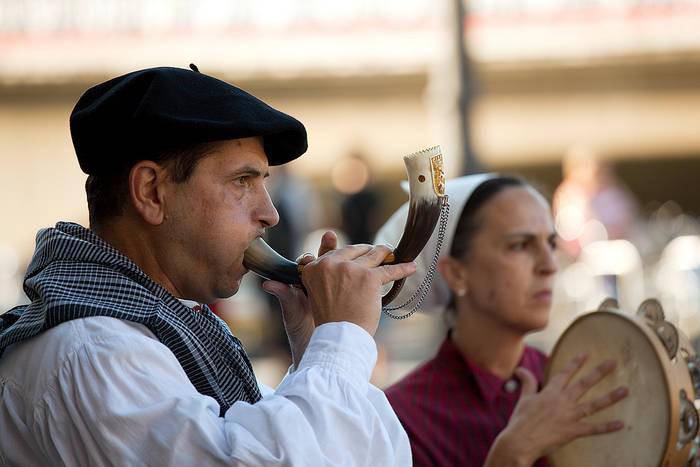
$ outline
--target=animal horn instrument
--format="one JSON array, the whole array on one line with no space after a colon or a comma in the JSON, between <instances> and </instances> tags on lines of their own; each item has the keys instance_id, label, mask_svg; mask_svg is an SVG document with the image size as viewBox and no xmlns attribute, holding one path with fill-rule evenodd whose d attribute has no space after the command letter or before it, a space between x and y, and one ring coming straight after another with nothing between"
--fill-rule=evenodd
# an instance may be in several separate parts
<instances>
[{"instance_id":1,"label":"animal horn instrument","mask_svg":"<svg viewBox=\"0 0 700 467\"><path fill-rule=\"evenodd\" d=\"M403 234L396 248L384 261L384 265L408 262L415 260L430 238L440 218L446 221L448 203L445 193L445 180L442 155L439 145L404 157L409 185L409 211ZM280 255L261 238L257 238L251 244L244 254L243 266L264 278L303 287L301 276L303 266ZM395 282L387 294L382 297L382 307L388 305L400 291L404 283L403 279Z\"/></svg>"}]
</instances>

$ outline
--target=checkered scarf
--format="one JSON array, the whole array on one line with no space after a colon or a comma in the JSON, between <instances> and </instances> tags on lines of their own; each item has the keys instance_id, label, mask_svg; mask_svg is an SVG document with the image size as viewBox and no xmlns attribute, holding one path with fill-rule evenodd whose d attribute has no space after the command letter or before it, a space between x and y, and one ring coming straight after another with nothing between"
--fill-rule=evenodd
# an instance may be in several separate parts
<instances>
[{"instance_id":1,"label":"checkered scarf","mask_svg":"<svg viewBox=\"0 0 700 467\"><path fill-rule=\"evenodd\" d=\"M36 250L25 277L24 289L32 303L16 307L0 316L0 356L9 345L31 338L46 330L69 320L97 316L106 316L139 323L149 328L161 342L169 348L177 358L191 382L199 392L212 397L219 403L222 415L235 402L240 400L254 403L261 398L251 365L239 340L233 336L224 322L205 306L201 313L192 311L151 279L131 261L92 232L76 224L60 222L53 228L44 229L38 232Z\"/></svg>"}]
</instances>

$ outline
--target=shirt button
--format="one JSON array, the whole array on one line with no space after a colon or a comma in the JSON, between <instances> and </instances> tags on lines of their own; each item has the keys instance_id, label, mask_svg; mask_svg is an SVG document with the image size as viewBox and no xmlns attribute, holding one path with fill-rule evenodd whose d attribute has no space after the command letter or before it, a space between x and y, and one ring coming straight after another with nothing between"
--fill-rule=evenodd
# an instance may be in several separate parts
<instances>
[{"instance_id":1,"label":"shirt button","mask_svg":"<svg viewBox=\"0 0 700 467\"><path fill-rule=\"evenodd\" d=\"M507 393L513 393L517 390L519 386L518 381L514 379L510 379L504 384L504 388Z\"/></svg>"}]
</instances>

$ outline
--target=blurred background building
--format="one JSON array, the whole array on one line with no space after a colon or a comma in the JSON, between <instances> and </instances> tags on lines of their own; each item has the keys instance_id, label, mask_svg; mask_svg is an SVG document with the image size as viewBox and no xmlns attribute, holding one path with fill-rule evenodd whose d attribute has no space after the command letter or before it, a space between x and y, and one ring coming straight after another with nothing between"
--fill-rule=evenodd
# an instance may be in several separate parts
<instances>
[{"instance_id":1,"label":"blurred background building","mask_svg":"<svg viewBox=\"0 0 700 467\"><path fill-rule=\"evenodd\" d=\"M355 0L0 0L0 211L4 226L0 231L0 306L4 310L24 300L20 280L32 252L36 230L62 219L88 224L83 174L78 168L70 139L67 116L85 88L122 73L145 67L197 65L203 72L228 80L304 121L310 134L309 153L291 165L279 187L305 200L283 206L290 217L283 223L296 240L286 247L291 257L315 248L319 228L359 227L361 221L348 221L345 206L354 204L373 215L362 227L372 230L406 199L398 184L404 173L401 156L431 145L442 144L450 176L477 169L515 172L524 175L553 197L557 224L564 245L551 327L531 339L546 351L574 316L597 305L605 295L614 295L631 311L647 296L660 297L670 319L695 338L700 332L700 59L700 0L473 0L463 4L450 0ZM216 306L250 350L262 379L274 384L285 367L284 350L271 351L279 342L280 327L267 325L276 317L251 276L240 293ZM418 316L401 323L383 323L378 335L383 355L375 377L380 386L391 382L433 351L444 333L440 316Z\"/></svg>"}]
</instances>

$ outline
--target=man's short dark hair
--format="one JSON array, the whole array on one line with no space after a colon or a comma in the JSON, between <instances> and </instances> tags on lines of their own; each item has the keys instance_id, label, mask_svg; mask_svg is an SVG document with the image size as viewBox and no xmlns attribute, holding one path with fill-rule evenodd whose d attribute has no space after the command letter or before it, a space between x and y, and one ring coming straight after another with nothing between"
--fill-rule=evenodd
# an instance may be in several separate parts
<instances>
[{"instance_id":1,"label":"man's short dark hair","mask_svg":"<svg viewBox=\"0 0 700 467\"><path fill-rule=\"evenodd\" d=\"M128 177L133 164L122 167L110 174L89 175L85 185L89 215L90 227L94 229L102 226L105 222L122 214L129 199ZM215 142L195 144L162 152L151 157L146 157L142 159L152 160L166 167L172 181L176 183L182 183L188 180L194 171L198 162L213 151L216 144Z\"/></svg>"}]
</instances>

